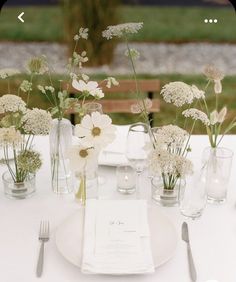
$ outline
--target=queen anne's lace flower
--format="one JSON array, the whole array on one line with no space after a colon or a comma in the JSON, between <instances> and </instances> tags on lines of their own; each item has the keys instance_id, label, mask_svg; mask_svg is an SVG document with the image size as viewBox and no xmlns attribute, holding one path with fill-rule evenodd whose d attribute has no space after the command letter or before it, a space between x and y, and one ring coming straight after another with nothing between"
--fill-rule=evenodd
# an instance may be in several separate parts
<instances>
[{"instance_id":1,"label":"queen anne's lace flower","mask_svg":"<svg viewBox=\"0 0 236 282\"><path fill-rule=\"evenodd\" d=\"M0 146L19 146L21 144L23 140L22 139L21 133L13 127L8 127L10 128L0 128Z\"/></svg>"},{"instance_id":2,"label":"queen anne's lace flower","mask_svg":"<svg viewBox=\"0 0 236 282\"><path fill-rule=\"evenodd\" d=\"M90 143L94 144L96 148L100 148L104 147L113 141L115 137L115 133L116 129L115 126L112 125L112 121L109 116L105 115L106 114L101 114L98 112L93 112L91 115L87 115L82 119L81 124L75 126L75 135L80 138Z\"/></svg>"},{"instance_id":3,"label":"queen anne's lace flower","mask_svg":"<svg viewBox=\"0 0 236 282\"><path fill-rule=\"evenodd\" d=\"M182 112L184 113L182 113L184 117L189 118L189 117L196 121L199 120L205 125L207 126L210 125L210 121L206 114L203 112L197 109L193 108L189 109L186 110Z\"/></svg>"},{"instance_id":4,"label":"queen anne's lace flower","mask_svg":"<svg viewBox=\"0 0 236 282\"><path fill-rule=\"evenodd\" d=\"M41 56L43 57L34 57L30 59L27 63L27 70L32 74L43 74L47 72L48 70L47 62L46 61L45 57Z\"/></svg>"},{"instance_id":5,"label":"queen anne's lace flower","mask_svg":"<svg viewBox=\"0 0 236 282\"><path fill-rule=\"evenodd\" d=\"M140 54L136 49L132 48L130 50L126 50L125 52L125 56L130 57L134 60L136 60L140 58Z\"/></svg>"},{"instance_id":6,"label":"queen anne's lace flower","mask_svg":"<svg viewBox=\"0 0 236 282\"><path fill-rule=\"evenodd\" d=\"M197 86L193 85L192 84L191 89L192 91L195 99L205 99L205 92L199 89L198 88Z\"/></svg>"},{"instance_id":7,"label":"queen anne's lace flower","mask_svg":"<svg viewBox=\"0 0 236 282\"><path fill-rule=\"evenodd\" d=\"M178 81L176 82L172 82L165 85L162 89L160 94L162 95L164 100L168 103L172 103L177 107L181 107L186 104L190 104L193 102L194 98L194 94L190 86L187 84L183 82Z\"/></svg>"},{"instance_id":8,"label":"queen anne's lace flower","mask_svg":"<svg viewBox=\"0 0 236 282\"><path fill-rule=\"evenodd\" d=\"M23 80L20 86L20 90L24 92L27 92L32 91L32 83L27 80Z\"/></svg>"},{"instance_id":9,"label":"queen anne's lace flower","mask_svg":"<svg viewBox=\"0 0 236 282\"><path fill-rule=\"evenodd\" d=\"M143 23L141 22L137 23L127 23L110 26L106 27L108 28L102 32L102 36L109 40L110 39L111 39L114 37L119 37L119 38L126 35L138 33L137 32L143 27Z\"/></svg>"},{"instance_id":10,"label":"queen anne's lace flower","mask_svg":"<svg viewBox=\"0 0 236 282\"><path fill-rule=\"evenodd\" d=\"M170 152L164 149L158 148L153 150L150 154L148 161L149 163L149 167L152 173L157 174L162 174L168 177L170 176L175 177L184 177L189 174L192 174L193 170L193 166L191 161L180 155L170 153Z\"/></svg>"},{"instance_id":11,"label":"queen anne's lace flower","mask_svg":"<svg viewBox=\"0 0 236 282\"><path fill-rule=\"evenodd\" d=\"M6 69L1 69L0 72L0 78L5 79L12 76L16 75L20 73L19 70L10 68L4 68Z\"/></svg>"},{"instance_id":12,"label":"queen anne's lace flower","mask_svg":"<svg viewBox=\"0 0 236 282\"><path fill-rule=\"evenodd\" d=\"M0 97L0 114L2 114L10 112L24 112L26 109L26 103L18 96L10 94L7 94Z\"/></svg>"},{"instance_id":13,"label":"queen anne's lace flower","mask_svg":"<svg viewBox=\"0 0 236 282\"><path fill-rule=\"evenodd\" d=\"M172 124L164 126L163 126L158 129L154 134L155 134L155 138L157 142L157 144L161 145L165 145L179 148L184 144L188 136L188 132L185 130L175 125L170 125Z\"/></svg>"},{"instance_id":14,"label":"queen anne's lace flower","mask_svg":"<svg viewBox=\"0 0 236 282\"><path fill-rule=\"evenodd\" d=\"M140 101L135 104L131 105L131 112L135 114L139 114L144 112L146 109L147 114L148 113L152 106L152 102L151 99L147 98L144 101L144 106L143 103Z\"/></svg>"},{"instance_id":15,"label":"queen anne's lace flower","mask_svg":"<svg viewBox=\"0 0 236 282\"><path fill-rule=\"evenodd\" d=\"M37 135L46 135L49 133L51 126L52 119L50 113L44 110L36 108L35 108L31 110L28 110L24 116L23 115L22 122L24 131L28 134Z\"/></svg>"}]
</instances>

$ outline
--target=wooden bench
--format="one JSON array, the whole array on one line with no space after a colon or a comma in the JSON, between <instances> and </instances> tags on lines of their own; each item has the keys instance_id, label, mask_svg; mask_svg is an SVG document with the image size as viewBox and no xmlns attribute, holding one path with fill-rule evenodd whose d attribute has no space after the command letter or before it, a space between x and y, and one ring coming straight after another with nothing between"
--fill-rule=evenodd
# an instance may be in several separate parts
<instances>
[{"instance_id":1,"label":"wooden bench","mask_svg":"<svg viewBox=\"0 0 236 282\"><path fill-rule=\"evenodd\" d=\"M104 98L98 101L98 102L102 104L104 113L131 113L131 105L135 104L137 103L136 96L136 86L134 80L119 80L119 85L108 88L105 87L105 82L103 82L98 86L102 87L106 97L107 94L116 94L116 99L106 99ZM160 103L159 99L154 98L154 93L160 92L160 81L155 79L147 79L145 80L139 80L138 83L140 92L146 94L148 98L152 100L152 106L149 110L149 118L152 123L153 120L153 113L160 111ZM124 94L127 93L134 94L132 99L126 98L128 99L119 99L119 94ZM73 87L70 87L69 92L72 97L73 97L76 91ZM71 116L71 120L72 124L75 124L75 116L72 112Z\"/></svg>"}]
</instances>

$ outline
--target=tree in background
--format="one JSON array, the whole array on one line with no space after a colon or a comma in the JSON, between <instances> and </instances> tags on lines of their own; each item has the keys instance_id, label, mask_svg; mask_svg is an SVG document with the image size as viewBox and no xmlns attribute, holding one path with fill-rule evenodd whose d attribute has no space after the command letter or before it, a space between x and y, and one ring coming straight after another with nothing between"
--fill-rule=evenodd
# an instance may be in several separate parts
<instances>
[{"instance_id":1,"label":"tree in background","mask_svg":"<svg viewBox=\"0 0 236 282\"><path fill-rule=\"evenodd\" d=\"M102 37L102 31L105 30L108 25L113 25L118 23L117 9L120 1L118 0L63 0L63 4L65 24L65 29L66 39L69 44L70 50L73 48L74 44L73 40L74 36L78 31L80 27L87 28L89 29L89 39L83 42L83 44L79 46L77 52L82 52L80 51L87 50L87 54L90 59L89 65L100 65L109 63L112 60L115 43L111 41L108 41Z\"/></svg>"}]
</instances>

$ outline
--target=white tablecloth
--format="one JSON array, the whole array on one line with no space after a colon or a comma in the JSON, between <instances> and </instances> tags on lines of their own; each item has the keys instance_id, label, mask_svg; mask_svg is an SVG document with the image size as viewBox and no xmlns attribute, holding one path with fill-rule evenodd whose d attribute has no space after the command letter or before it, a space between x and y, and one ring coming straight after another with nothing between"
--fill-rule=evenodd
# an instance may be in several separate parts
<instances>
[{"instance_id":1,"label":"white tablecloth","mask_svg":"<svg viewBox=\"0 0 236 282\"><path fill-rule=\"evenodd\" d=\"M33 197L25 200L11 200L6 198L3 193L3 186L1 181L0 200L0 282L30 282L39 281L35 274L39 246L38 235L40 219L49 219L51 226L51 239L46 245L44 271L40 281L44 282L107 281L111 281L182 282L190 282L187 259L186 245L181 239L181 225L184 219L180 214L178 208L162 208L163 212L168 216L175 226L179 235L176 253L170 261L157 269L155 274L147 275L122 277L90 275L81 274L80 269L70 264L61 256L56 247L54 237L57 226L78 208L78 203L75 202L72 194L65 196L57 196L51 191L50 180L49 147L47 137L36 137L36 147L43 152L44 164L37 176L37 192ZM200 219L195 221L189 221L192 249L198 274L198 282L204 282L211 280L222 282L236 282L236 276L236 165L234 160L228 194L228 200L226 204L220 206L208 205ZM126 197L116 193L116 186L115 169L111 167L100 167L100 175L105 176L106 182L99 187L99 198L119 198ZM192 159L196 164L200 161L203 148L209 144L206 136L192 136ZM236 153L236 136L226 136L222 145L231 149ZM143 192L150 201L150 184L147 178L143 178ZM2 165L0 165L0 174L7 169Z\"/></svg>"}]
</instances>

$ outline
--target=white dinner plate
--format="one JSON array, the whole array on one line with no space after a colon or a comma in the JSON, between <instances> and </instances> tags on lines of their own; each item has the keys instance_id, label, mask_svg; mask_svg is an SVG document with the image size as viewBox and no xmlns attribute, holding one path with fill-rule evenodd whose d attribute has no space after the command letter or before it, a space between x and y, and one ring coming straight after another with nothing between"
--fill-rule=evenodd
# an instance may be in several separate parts
<instances>
[{"instance_id":1,"label":"white dinner plate","mask_svg":"<svg viewBox=\"0 0 236 282\"><path fill-rule=\"evenodd\" d=\"M177 233L175 227L167 217L161 213L159 208L154 206L148 209L148 216L150 229L151 239L151 245L153 257L154 264L155 268L156 268L165 263L174 255L177 244ZM78 211L68 218L57 228L56 233L56 245L59 251L66 260L78 267L81 267L82 252L83 238L83 209L79 209Z\"/></svg>"}]
</instances>

